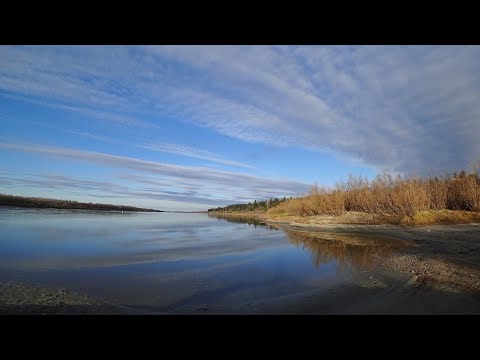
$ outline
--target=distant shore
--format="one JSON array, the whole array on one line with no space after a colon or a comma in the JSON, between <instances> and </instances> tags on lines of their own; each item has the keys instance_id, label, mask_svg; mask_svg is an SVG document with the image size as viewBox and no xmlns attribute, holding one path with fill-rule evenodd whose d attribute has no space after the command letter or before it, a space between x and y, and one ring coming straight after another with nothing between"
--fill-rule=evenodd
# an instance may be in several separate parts
<instances>
[{"instance_id":1,"label":"distant shore","mask_svg":"<svg viewBox=\"0 0 480 360\"><path fill-rule=\"evenodd\" d=\"M75 201L54 199L44 198L26 197L2 194L0 194L0 206L18 207L27 208L44 208L67 209L76 209L108 211L118 211L141 212L165 212L160 210L141 208L130 206L108 204L96 203L84 203Z\"/></svg>"}]
</instances>

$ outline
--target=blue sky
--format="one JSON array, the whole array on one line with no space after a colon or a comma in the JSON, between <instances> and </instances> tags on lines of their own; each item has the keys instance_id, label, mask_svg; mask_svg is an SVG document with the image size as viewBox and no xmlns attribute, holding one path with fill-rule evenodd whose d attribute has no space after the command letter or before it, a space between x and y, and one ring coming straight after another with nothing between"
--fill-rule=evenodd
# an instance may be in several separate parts
<instances>
[{"instance_id":1,"label":"blue sky","mask_svg":"<svg viewBox=\"0 0 480 360\"><path fill-rule=\"evenodd\" d=\"M380 170L418 174L468 169L480 156L480 46L75 46L0 46L0 192L12 194L142 206L168 210L197 210L272 197L297 196L308 191L313 181L330 187L350 173L372 178Z\"/></svg>"}]
</instances>

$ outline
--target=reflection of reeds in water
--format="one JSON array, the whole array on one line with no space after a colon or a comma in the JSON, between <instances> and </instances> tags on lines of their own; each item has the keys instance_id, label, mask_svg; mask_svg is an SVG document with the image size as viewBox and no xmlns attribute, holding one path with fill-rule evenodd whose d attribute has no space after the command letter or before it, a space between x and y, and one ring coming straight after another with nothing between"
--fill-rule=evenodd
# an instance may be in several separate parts
<instances>
[{"instance_id":1,"label":"reflection of reeds in water","mask_svg":"<svg viewBox=\"0 0 480 360\"><path fill-rule=\"evenodd\" d=\"M352 270L357 271L372 269L378 259L389 254L394 250L406 245L401 241L378 238L331 234L319 233L309 233L297 231L286 231L290 241L294 244L308 250L311 254L312 261L316 267L336 260L340 271L348 271Z\"/></svg>"},{"instance_id":2,"label":"reflection of reeds in water","mask_svg":"<svg viewBox=\"0 0 480 360\"><path fill-rule=\"evenodd\" d=\"M256 217L250 215L239 213L220 213L210 214L209 212L208 216L214 218L221 219L225 220L229 222L240 223L245 223L249 225L254 225L255 227L258 225L266 225L265 223L261 221Z\"/></svg>"},{"instance_id":3,"label":"reflection of reeds in water","mask_svg":"<svg viewBox=\"0 0 480 360\"><path fill-rule=\"evenodd\" d=\"M374 237L368 237L339 234L332 234L291 230L285 230L287 237L293 245L300 246L309 251L311 255L312 261L316 267L333 261L337 261L339 271L359 271L371 269L379 258L386 256L396 249L409 245L405 242L400 240L392 240L384 238ZM270 226L264 223L256 217L248 216L247 214L235 213L216 213L207 215L211 217L225 220L229 222L244 223L255 226L260 225L270 228L272 230L280 230L276 227Z\"/></svg>"}]
</instances>

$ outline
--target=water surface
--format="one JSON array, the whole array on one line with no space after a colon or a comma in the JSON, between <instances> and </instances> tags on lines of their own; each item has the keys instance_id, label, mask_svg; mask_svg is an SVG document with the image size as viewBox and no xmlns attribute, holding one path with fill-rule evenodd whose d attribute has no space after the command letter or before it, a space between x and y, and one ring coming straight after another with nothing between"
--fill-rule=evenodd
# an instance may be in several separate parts
<instances>
[{"instance_id":1,"label":"water surface","mask_svg":"<svg viewBox=\"0 0 480 360\"><path fill-rule=\"evenodd\" d=\"M0 208L0 281L14 280L65 287L123 305L151 311L170 311L187 306L207 304L229 309L251 302L332 286L348 279L354 272L368 269L376 259L392 247L378 239L363 239L297 232L286 232L249 220L228 221L201 214L169 213L123 213L78 210L30 209Z\"/></svg>"}]
</instances>

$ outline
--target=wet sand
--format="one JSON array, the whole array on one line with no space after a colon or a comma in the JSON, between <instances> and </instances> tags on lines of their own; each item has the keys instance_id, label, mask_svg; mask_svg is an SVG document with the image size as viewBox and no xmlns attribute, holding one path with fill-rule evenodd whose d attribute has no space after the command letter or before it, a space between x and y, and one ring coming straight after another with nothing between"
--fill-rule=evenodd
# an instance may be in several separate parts
<instances>
[{"instance_id":1,"label":"wet sand","mask_svg":"<svg viewBox=\"0 0 480 360\"><path fill-rule=\"evenodd\" d=\"M89 297L88 295L73 292L67 289L51 287L43 287L32 284L16 282L7 282L5 283L0 283L0 315L49 315L53 314L62 315L79 315L83 314L94 315L103 315L124 314L128 313L122 307Z\"/></svg>"},{"instance_id":2,"label":"wet sand","mask_svg":"<svg viewBox=\"0 0 480 360\"><path fill-rule=\"evenodd\" d=\"M148 309L135 309L111 304L63 289L42 288L26 284L12 283L0 284L0 314L464 314L480 314L480 224L458 225L442 225L415 227L405 227L385 225L306 224L290 222L286 224L269 223L295 235L311 237L314 242L316 236L329 234L339 240L353 235L363 237L367 240L373 238L394 240L409 245L395 248L390 253L378 255L376 263L370 269L358 272L345 283L325 289L293 294L280 297L259 299L255 301L226 308L206 304L176 308L167 313Z\"/></svg>"}]
</instances>

